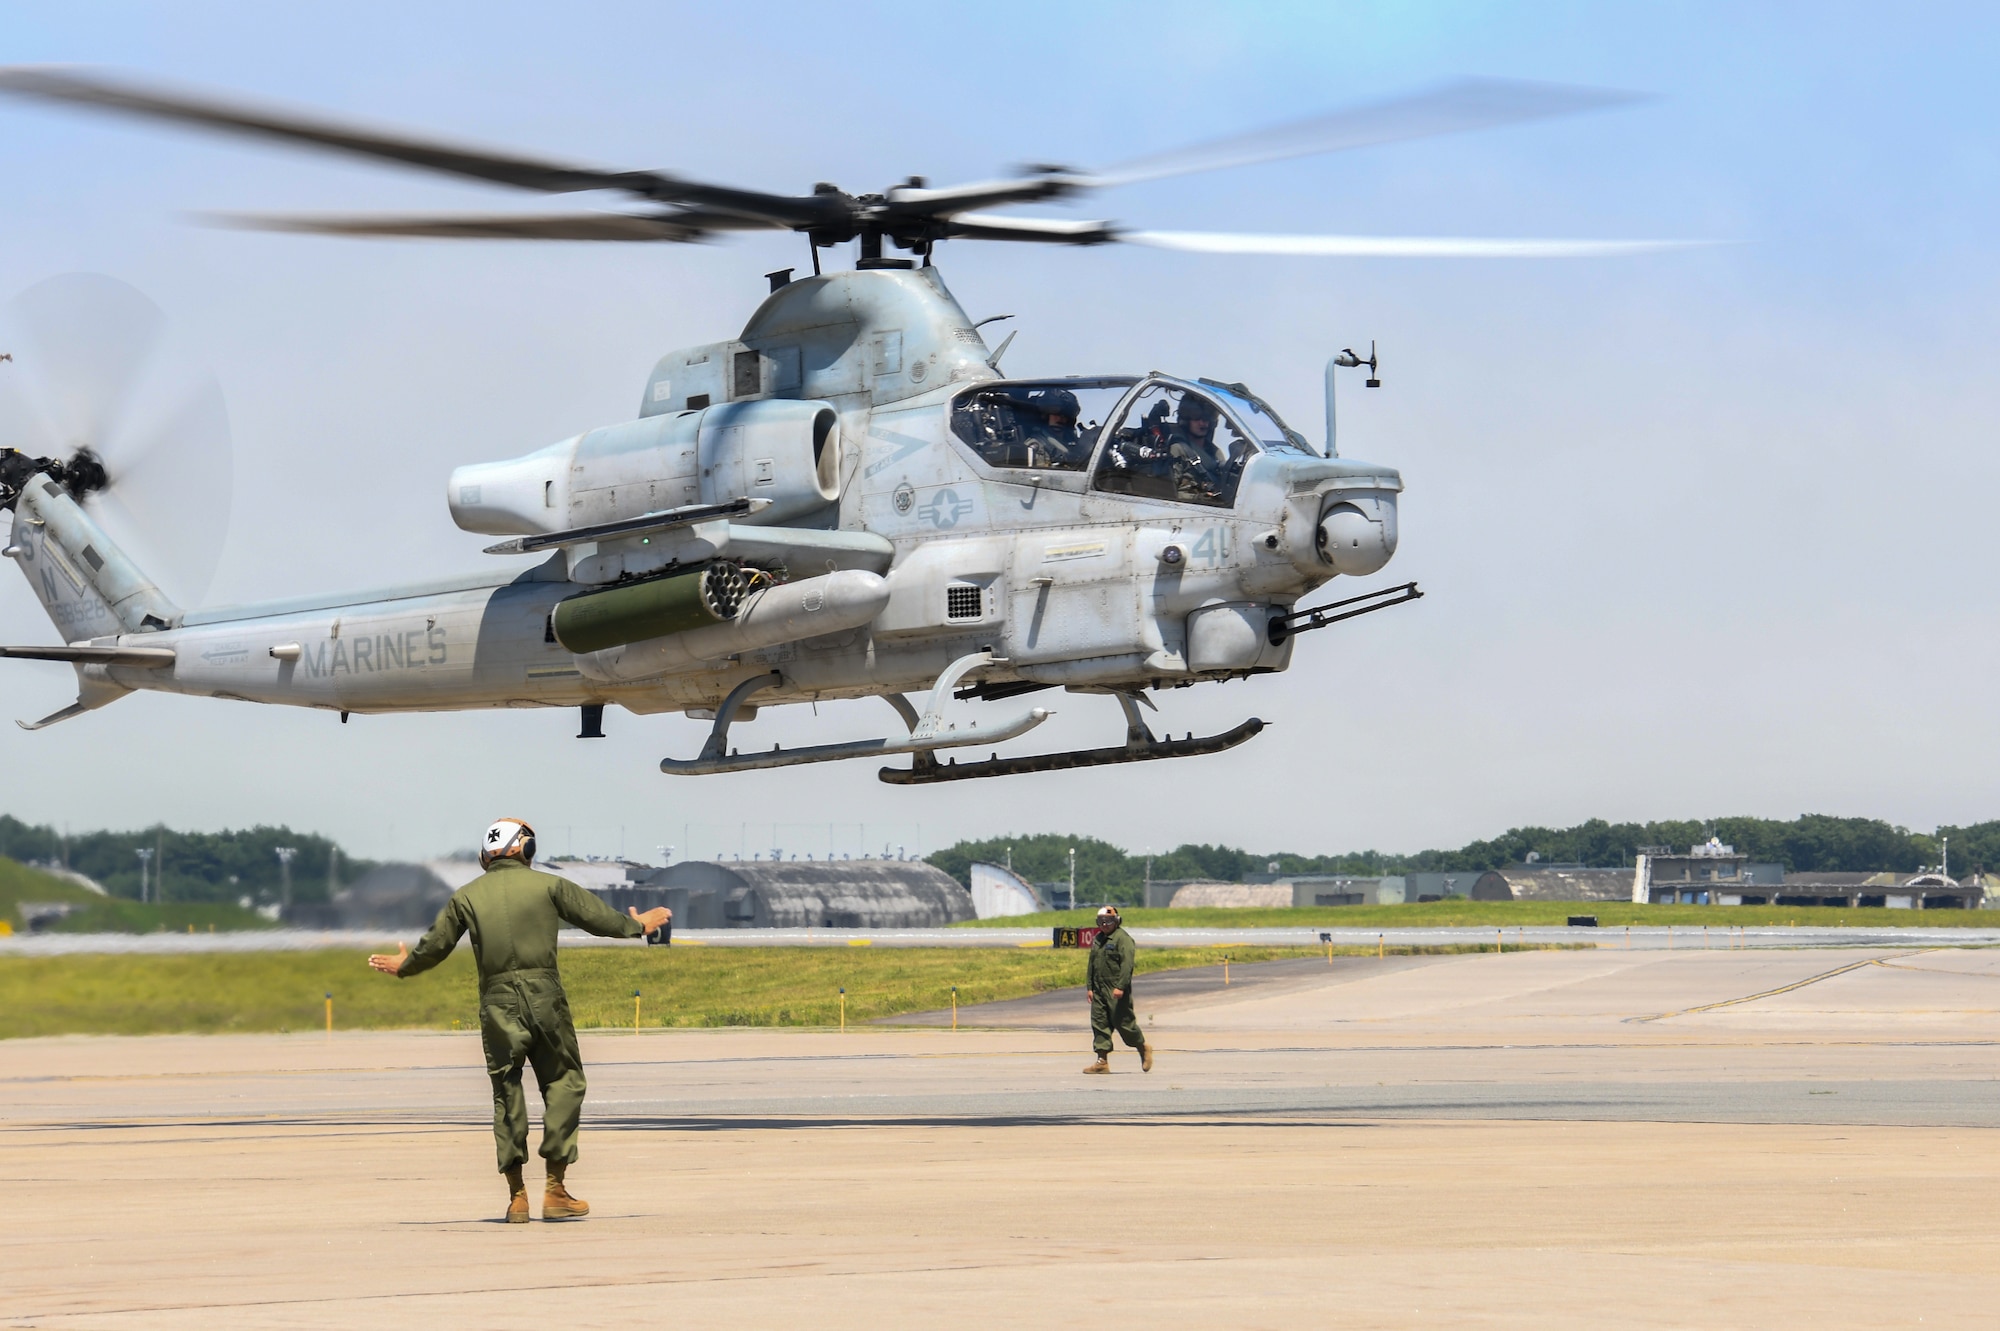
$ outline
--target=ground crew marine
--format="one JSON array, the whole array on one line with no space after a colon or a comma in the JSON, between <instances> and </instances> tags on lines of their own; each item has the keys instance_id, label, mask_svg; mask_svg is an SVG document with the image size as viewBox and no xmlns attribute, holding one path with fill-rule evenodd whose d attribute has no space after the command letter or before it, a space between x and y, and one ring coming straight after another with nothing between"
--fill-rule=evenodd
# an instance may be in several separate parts
<instances>
[{"instance_id":1,"label":"ground crew marine","mask_svg":"<svg viewBox=\"0 0 2000 1331\"><path fill-rule=\"evenodd\" d=\"M557 967L557 933L565 923L600 936L630 938L659 929L671 916L664 908L620 915L593 894L565 879L531 869L535 834L519 820L501 820L489 828L480 855L485 874L454 893L414 950L369 958L373 968L405 979L433 968L452 952L461 936L470 933L478 971L482 1041L493 1092L494 1136L499 1168L509 1183L508 1222L530 1219L521 1170L527 1159L528 1113L521 1079L524 1065L532 1065L544 1100L544 1127L540 1152L547 1165L544 1220L576 1219L588 1214L588 1204L569 1195L564 1184L567 1167L577 1159L576 1133L586 1086L576 1035Z\"/></svg>"},{"instance_id":2,"label":"ground crew marine","mask_svg":"<svg viewBox=\"0 0 2000 1331\"><path fill-rule=\"evenodd\" d=\"M1095 1061L1083 1071L1092 1074L1107 1074L1114 1030L1127 1046L1139 1050L1143 1071L1152 1071L1153 1052L1136 1020L1132 988L1137 945L1123 928L1117 908L1106 905L1097 915L1098 931L1089 956L1087 982L1089 992Z\"/></svg>"}]
</instances>

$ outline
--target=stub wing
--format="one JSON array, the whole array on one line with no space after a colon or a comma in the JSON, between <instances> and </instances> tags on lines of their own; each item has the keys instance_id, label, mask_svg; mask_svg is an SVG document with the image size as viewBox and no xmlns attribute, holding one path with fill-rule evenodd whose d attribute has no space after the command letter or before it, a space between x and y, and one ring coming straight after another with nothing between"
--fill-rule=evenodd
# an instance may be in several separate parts
<instances>
[{"instance_id":1,"label":"stub wing","mask_svg":"<svg viewBox=\"0 0 2000 1331\"><path fill-rule=\"evenodd\" d=\"M77 701L34 722L16 720L22 730L36 731L102 707L131 691L105 677L104 668L114 666L142 669L165 669L173 666L177 653L168 648L80 645L34 646L0 646L0 659L46 660L68 664L77 670L80 692Z\"/></svg>"}]
</instances>

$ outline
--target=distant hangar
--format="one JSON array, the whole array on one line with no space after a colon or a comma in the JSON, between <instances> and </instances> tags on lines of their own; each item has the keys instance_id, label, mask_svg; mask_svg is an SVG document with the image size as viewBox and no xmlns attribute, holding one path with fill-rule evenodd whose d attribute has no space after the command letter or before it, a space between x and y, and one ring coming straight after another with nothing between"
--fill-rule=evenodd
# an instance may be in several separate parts
<instances>
[{"instance_id":1,"label":"distant hangar","mask_svg":"<svg viewBox=\"0 0 2000 1331\"><path fill-rule=\"evenodd\" d=\"M629 883L596 887L597 894L617 909L665 906L673 910L676 928L821 928L858 929L942 927L975 917L972 894L947 873L918 860L818 861L684 862L648 872L634 867Z\"/></svg>"}]
</instances>

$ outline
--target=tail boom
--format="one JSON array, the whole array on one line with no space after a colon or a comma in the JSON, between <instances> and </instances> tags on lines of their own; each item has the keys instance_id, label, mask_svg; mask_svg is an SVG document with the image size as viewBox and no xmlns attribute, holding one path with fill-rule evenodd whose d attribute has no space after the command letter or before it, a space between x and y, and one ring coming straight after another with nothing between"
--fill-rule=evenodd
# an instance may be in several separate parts
<instances>
[{"instance_id":1,"label":"tail boom","mask_svg":"<svg viewBox=\"0 0 2000 1331\"><path fill-rule=\"evenodd\" d=\"M39 474L23 487L17 501L8 553L20 565L36 595L66 642L75 643L122 633L166 629L179 622L182 612L112 541L58 482Z\"/></svg>"}]
</instances>

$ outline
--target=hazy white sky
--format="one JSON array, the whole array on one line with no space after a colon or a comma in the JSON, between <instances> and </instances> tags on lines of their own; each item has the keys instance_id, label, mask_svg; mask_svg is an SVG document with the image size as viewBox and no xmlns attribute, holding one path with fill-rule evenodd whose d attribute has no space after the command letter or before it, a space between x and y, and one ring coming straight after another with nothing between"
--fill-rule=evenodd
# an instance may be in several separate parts
<instances>
[{"instance_id":1,"label":"hazy white sky","mask_svg":"<svg viewBox=\"0 0 2000 1331\"><path fill-rule=\"evenodd\" d=\"M1403 470L1403 547L1388 573L1424 583L1424 602L1303 639L1287 676L1164 695L1165 724L1205 732L1256 713L1273 727L1219 758L913 790L880 786L869 763L695 780L659 775L657 758L698 748L703 723L612 714L607 741L578 743L567 711L365 719L142 695L43 733L0 732L0 811L77 826L294 824L379 856L450 849L502 812L531 818L554 851L935 848L963 835L1072 830L1139 848L1196 840L1309 851L1449 845L1525 822L1815 812L1877 815L1922 828L2000 816L1991 788L1994 451L2000 19L1986 6L1465 4L1135 5L233 5L10 6L0 60L96 63L552 155L794 191L826 178L859 193L917 173L948 183L1030 160L1100 164L1473 73L1654 92L1657 100L1602 115L1135 187L1090 201L1080 213L1156 228L1725 239L1733 244L1654 257L1562 262L1331 261L946 245L938 261L972 315L1017 313L1014 373L1171 370L1249 382L1317 437L1320 365L1341 344L1379 340L1385 387L1344 398L1341 449ZM392 582L479 567L481 540L450 525L442 483L455 463L508 456L634 413L648 366L670 347L733 335L777 266L806 264L804 244L778 235L703 247L352 242L200 230L184 214L227 209L403 210L532 206L529 196L32 106L0 103L0 170L9 185L0 297L65 270L109 272L148 292L217 370L229 399L237 446L235 521L211 603ZM766 713L745 743L884 734L883 705ZM8 715L41 716L74 696L66 668L12 663L0 684ZM1122 733L1109 701L1071 698L1038 742L1104 744ZM0 576L0 639L45 642L52 631L18 578Z\"/></svg>"}]
</instances>

